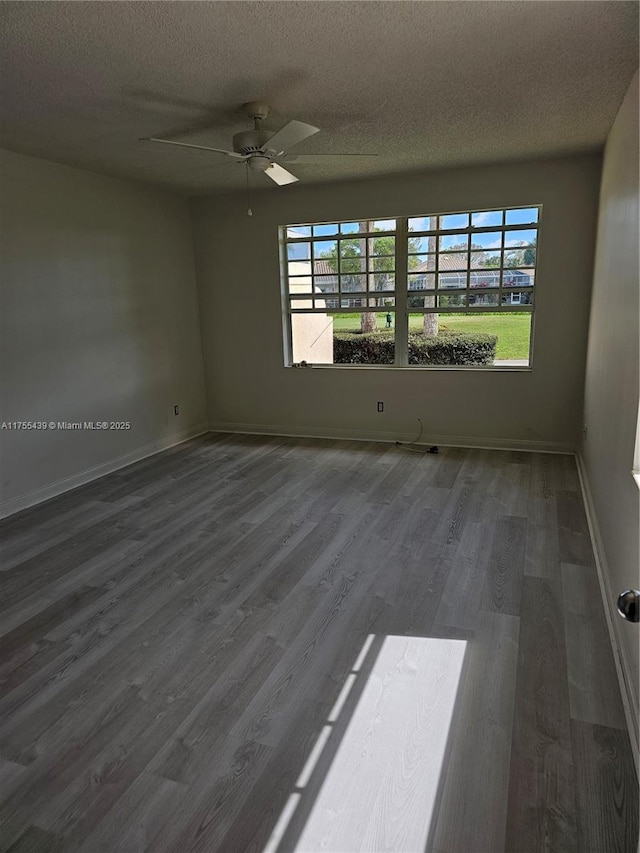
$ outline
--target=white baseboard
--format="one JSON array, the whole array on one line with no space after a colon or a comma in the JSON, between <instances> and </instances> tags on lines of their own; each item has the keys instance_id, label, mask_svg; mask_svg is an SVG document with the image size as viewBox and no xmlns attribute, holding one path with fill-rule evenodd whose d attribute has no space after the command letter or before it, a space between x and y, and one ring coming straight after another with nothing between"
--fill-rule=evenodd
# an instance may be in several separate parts
<instances>
[{"instance_id":1,"label":"white baseboard","mask_svg":"<svg viewBox=\"0 0 640 853\"><path fill-rule=\"evenodd\" d=\"M576 456L580 482L594 555L599 583L622 699L637 774L640 778L639 735L638 729L639 711L637 698L632 686L632 673L626 654L624 645L620 642L619 630L622 622L616 611L617 594L612 590L607 562L592 495L584 461L578 452Z\"/></svg>"},{"instance_id":2,"label":"white baseboard","mask_svg":"<svg viewBox=\"0 0 640 853\"><path fill-rule=\"evenodd\" d=\"M359 430L345 429L289 427L282 425L250 424L218 421L210 424L210 430L216 432L224 432L271 435L289 437L312 438L332 438L344 440L416 443L416 432L404 433L376 430ZM551 453L575 454L575 445L569 443L533 441L510 439L434 434L423 434L420 438L420 444L429 446L433 445L452 446L483 449L514 450Z\"/></svg>"},{"instance_id":3,"label":"white baseboard","mask_svg":"<svg viewBox=\"0 0 640 853\"><path fill-rule=\"evenodd\" d=\"M189 429L172 435L142 447L102 464L91 468L4 502L0 503L0 519L40 503L92 481L209 431L208 424L200 424Z\"/></svg>"}]
</instances>

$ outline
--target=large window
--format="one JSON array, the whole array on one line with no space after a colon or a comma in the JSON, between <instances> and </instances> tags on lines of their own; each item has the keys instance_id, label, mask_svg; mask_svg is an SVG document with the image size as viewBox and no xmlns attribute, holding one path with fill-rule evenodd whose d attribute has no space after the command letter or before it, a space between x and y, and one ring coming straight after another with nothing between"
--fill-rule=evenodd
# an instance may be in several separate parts
<instances>
[{"instance_id":1,"label":"large window","mask_svg":"<svg viewBox=\"0 0 640 853\"><path fill-rule=\"evenodd\" d=\"M540 206L428 215L366 221L289 225L281 229L287 350L286 364L345 365L381 365L405 367L528 367L530 363Z\"/></svg>"}]
</instances>

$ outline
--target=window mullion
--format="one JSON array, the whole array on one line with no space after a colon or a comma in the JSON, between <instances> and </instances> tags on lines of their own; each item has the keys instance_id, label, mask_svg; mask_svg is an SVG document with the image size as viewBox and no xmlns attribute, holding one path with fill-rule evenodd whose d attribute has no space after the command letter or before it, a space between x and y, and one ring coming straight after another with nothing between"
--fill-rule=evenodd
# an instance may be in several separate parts
<instances>
[{"instance_id":1,"label":"window mullion","mask_svg":"<svg viewBox=\"0 0 640 853\"><path fill-rule=\"evenodd\" d=\"M408 366L408 327L409 323L408 312L408 218L399 216L396 223L395 260L395 302L396 306L395 325L395 366Z\"/></svg>"}]
</instances>

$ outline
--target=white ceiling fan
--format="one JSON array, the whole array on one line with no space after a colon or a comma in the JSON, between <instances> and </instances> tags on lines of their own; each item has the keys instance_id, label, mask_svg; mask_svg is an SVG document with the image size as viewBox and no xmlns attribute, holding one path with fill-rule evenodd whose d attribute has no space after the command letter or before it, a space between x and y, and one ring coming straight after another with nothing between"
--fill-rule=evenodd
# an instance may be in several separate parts
<instances>
[{"instance_id":1,"label":"white ceiling fan","mask_svg":"<svg viewBox=\"0 0 640 853\"><path fill-rule=\"evenodd\" d=\"M268 104L258 101L253 101L243 105L245 112L254 121L254 129L237 133L233 137L233 151L173 140L154 137L147 137L140 140L202 150L222 154L240 163L247 163L248 168L265 174L278 185L286 185L300 180L285 168L282 164L297 163L312 163L363 160L372 160L378 155L340 154L309 154L297 155L288 153L288 149L320 131L317 127L295 120L291 121L275 132L262 129L262 123L269 114Z\"/></svg>"}]
</instances>

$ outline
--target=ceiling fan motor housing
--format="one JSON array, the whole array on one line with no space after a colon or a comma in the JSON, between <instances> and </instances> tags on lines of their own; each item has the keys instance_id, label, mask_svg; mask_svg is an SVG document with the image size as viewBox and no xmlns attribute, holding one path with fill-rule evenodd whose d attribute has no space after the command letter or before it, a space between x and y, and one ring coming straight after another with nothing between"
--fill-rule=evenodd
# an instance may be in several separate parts
<instances>
[{"instance_id":1,"label":"ceiling fan motor housing","mask_svg":"<svg viewBox=\"0 0 640 853\"><path fill-rule=\"evenodd\" d=\"M251 130L237 133L233 136L233 150L238 153L245 155L250 155L259 152L264 154L261 146L265 146L274 134L272 131Z\"/></svg>"}]
</instances>

